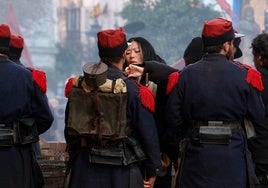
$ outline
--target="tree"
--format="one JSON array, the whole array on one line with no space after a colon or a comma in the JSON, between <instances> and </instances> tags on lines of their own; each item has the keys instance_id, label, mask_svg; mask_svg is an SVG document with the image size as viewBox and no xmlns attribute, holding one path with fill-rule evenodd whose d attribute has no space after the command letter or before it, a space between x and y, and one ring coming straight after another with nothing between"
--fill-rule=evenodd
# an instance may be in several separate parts
<instances>
[{"instance_id":1,"label":"tree","mask_svg":"<svg viewBox=\"0 0 268 188\"><path fill-rule=\"evenodd\" d=\"M200 0L160 0L156 1L142 0L131 0L125 7L121 13L121 16L126 19L128 24L142 21L146 26L142 29L134 33L129 32L127 37L141 36L150 41L160 56L166 60L168 64L171 64L178 60L183 54L186 47L193 37L200 36L204 21L220 16L220 12L213 10L213 7L203 5Z\"/></svg>"}]
</instances>

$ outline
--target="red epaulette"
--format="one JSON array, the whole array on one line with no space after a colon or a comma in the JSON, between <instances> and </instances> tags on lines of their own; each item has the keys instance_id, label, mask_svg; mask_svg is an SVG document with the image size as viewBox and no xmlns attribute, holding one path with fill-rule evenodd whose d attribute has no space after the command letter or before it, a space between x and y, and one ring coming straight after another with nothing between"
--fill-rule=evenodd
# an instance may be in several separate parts
<instances>
[{"instance_id":1,"label":"red epaulette","mask_svg":"<svg viewBox=\"0 0 268 188\"><path fill-rule=\"evenodd\" d=\"M151 90L144 86L140 84L139 85L140 89L139 90L140 97L141 99L141 103L152 112L155 112L155 106L154 95Z\"/></svg>"},{"instance_id":2,"label":"red epaulette","mask_svg":"<svg viewBox=\"0 0 268 188\"><path fill-rule=\"evenodd\" d=\"M73 87L73 85L74 77L70 78L69 78L65 86L65 97L68 98L71 91Z\"/></svg>"},{"instance_id":3,"label":"red epaulette","mask_svg":"<svg viewBox=\"0 0 268 188\"><path fill-rule=\"evenodd\" d=\"M27 67L32 73L32 79L34 83L36 83L40 90L44 93L46 93L47 89L47 84L46 73L40 70L35 69L33 68Z\"/></svg>"},{"instance_id":4,"label":"red epaulette","mask_svg":"<svg viewBox=\"0 0 268 188\"><path fill-rule=\"evenodd\" d=\"M252 86L256 88L260 91L263 91L264 89L264 88L261 76L259 72L259 71L256 70L252 68L249 68L247 74L247 82L252 85Z\"/></svg>"},{"instance_id":5,"label":"red epaulette","mask_svg":"<svg viewBox=\"0 0 268 188\"><path fill-rule=\"evenodd\" d=\"M264 88L262 80L261 75L258 70L257 70L246 64L244 64L240 62L237 61L235 62L242 66L246 68L247 70L247 77L246 79L247 83L251 84L252 86L260 91L263 91Z\"/></svg>"},{"instance_id":6,"label":"red epaulette","mask_svg":"<svg viewBox=\"0 0 268 188\"><path fill-rule=\"evenodd\" d=\"M168 77L167 87L166 89L166 93L168 96L178 82L179 78L179 72L175 72L171 73Z\"/></svg>"}]
</instances>

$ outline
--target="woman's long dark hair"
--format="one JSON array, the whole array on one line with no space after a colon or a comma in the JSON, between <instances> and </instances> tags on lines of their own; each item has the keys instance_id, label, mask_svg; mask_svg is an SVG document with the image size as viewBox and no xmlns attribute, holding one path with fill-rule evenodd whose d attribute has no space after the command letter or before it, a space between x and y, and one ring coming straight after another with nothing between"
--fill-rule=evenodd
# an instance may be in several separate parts
<instances>
[{"instance_id":1,"label":"woman's long dark hair","mask_svg":"<svg viewBox=\"0 0 268 188\"><path fill-rule=\"evenodd\" d=\"M161 63L165 63L166 65L166 62L158 55L156 53L154 48L149 41L148 42L145 38L141 37L133 37L128 40L128 42L136 41L140 46L143 54L143 61L156 61Z\"/></svg>"}]
</instances>

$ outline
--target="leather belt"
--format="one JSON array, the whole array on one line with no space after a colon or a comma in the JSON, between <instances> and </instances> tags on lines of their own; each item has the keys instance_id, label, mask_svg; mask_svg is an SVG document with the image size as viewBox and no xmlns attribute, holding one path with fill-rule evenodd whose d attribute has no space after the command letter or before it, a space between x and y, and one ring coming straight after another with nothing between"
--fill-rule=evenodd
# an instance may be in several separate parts
<instances>
[{"instance_id":1,"label":"leather belt","mask_svg":"<svg viewBox=\"0 0 268 188\"><path fill-rule=\"evenodd\" d=\"M123 142L120 140L109 140L105 139L99 140L98 141L97 136L92 136L90 137L81 137L80 143L80 147L86 147L99 146L103 148L106 148L117 147L120 142Z\"/></svg>"}]
</instances>

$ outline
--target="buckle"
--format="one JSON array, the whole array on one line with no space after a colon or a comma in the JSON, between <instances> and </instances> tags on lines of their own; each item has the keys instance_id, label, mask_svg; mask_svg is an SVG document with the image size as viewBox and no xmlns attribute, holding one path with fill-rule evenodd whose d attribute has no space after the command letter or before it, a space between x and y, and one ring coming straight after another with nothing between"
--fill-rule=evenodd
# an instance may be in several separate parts
<instances>
[{"instance_id":1,"label":"buckle","mask_svg":"<svg viewBox=\"0 0 268 188\"><path fill-rule=\"evenodd\" d=\"M222 126L224 124L223 121L208 121L208 126Z\"/></svg>"},{"instance_id":2,"label":"buckle","mask_svg":"<svg viewBox=\"0 0 268 188\"><path fill-rule=\"evenodd\" d=\"M230 127L216 126L200 126L199 131L199 138L200 143L207 144L228 144L230 143L232 134L231 129Z\"/></svg>"}]
</instances>

